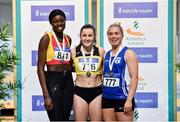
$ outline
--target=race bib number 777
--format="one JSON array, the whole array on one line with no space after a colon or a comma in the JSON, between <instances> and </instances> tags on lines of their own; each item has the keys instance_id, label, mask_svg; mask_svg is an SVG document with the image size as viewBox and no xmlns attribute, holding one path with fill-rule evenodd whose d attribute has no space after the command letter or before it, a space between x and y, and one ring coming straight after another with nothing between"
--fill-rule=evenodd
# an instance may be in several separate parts
<instances>
[{"instance_id":1,"label":"race bib number 777","mask_svg":"<svg viewBox=\"0 0 180 122\"><path fill-rule=\"evenodd\" d=\"M115 87L119 86L119 78L118 78L104 77L103 84L104 86L111 87Z\"/></svg>"}]
</instances>

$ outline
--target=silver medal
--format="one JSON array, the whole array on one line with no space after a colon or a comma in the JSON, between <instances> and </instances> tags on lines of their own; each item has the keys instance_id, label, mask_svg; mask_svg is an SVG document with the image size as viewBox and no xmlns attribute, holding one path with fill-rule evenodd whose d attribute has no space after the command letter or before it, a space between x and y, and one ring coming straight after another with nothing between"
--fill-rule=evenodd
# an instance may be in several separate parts
<instances>
[{"instance_id":1,"label":"silver medal","mask_svg":"<svg viewBox=\"0 0 180 122\"><path fill-rule=\"evenodd\" d=\"M59 61L64 62L64 59L63 58Z\"/></svg>"}]
</instances>

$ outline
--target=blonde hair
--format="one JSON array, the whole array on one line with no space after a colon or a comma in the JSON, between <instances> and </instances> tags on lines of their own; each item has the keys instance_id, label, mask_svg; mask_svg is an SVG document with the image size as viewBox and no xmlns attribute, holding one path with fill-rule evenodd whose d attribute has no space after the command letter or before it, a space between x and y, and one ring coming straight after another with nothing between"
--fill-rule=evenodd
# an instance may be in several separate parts
<instances>
[{"instance_id":1,"label":"blonde hair","mask_svg":"<svg viewBox=\"0 0 180 122\"><path fill-rule=\"evenodd\" d=\"M122 35L123 36L124 36L123 29L120 22L116 22L112 24L108 27L107 34L109 30L109 28L114 27L118 27Z\"/></svg>"}]
</instances>

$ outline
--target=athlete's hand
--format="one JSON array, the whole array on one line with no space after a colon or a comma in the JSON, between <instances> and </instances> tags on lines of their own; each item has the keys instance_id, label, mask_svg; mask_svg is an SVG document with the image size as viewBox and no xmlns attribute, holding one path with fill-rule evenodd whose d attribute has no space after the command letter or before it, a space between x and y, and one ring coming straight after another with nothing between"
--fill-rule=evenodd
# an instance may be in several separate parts
<instances>
[{"instance_id":1,"label":"athlete's hand","mask_svg":"<svg viewBox=\"0 0 180 122\"><path fill-rule=\"evenodd\" d=\"M53 103L50 97L50 96L46 97L44 99L44 105L47 111L51 111L53 107Z\"/></svg>"},{"instance_id":2,"label":"athlete's hand","mask_svg":"<svg viewBox=\"0 0 180 122\"><path fill-rule=\"evenodd\" d=\"M130 116L132 113L132 100L126 100L125 104L124 105L124 114L127 114L125 115Z\"/></svg>"}]
</instances>

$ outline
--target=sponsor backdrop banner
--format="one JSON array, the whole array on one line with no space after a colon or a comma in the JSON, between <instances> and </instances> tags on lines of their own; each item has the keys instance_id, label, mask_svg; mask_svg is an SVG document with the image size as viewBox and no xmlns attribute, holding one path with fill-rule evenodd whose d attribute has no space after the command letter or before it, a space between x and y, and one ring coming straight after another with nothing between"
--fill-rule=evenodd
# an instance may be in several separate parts
<instances>
[{"instance_id":1,"label":"sponsor backdrop banner","mask_svg":"<svg viewBox=\"0 0 180 122\"><path fill-rule=\"evenodd\" d=\"M44 33L51 29L51 27L48 20L48 16L50 11L56 8L63 10L65 12L67 19L65 33L71 36L72 40L72 47L75 47L79 42L79 32L81 27L86 23L87 19L86 10L87 12L87 6L85 7L86 4L84 0L60 0L52 1L43 0L39 1L20 1L20 8L21 12L20 17L21 42L18 42L18 44L21 44L21 69L21 73L22 91L18 93L22 93L22 101L18 101L18 102L22 102L22 105L18 104L18 120L29 121L47 121L48 119L47 114L45 111L44 106L44 102L40 85L37 75L37 51L40 38L42 37Z\"/></svg>"},{"instance_id":2,"label":"sponsor backdrop banner","mask_svg":"<svg viewBox=\"0 0 180 122\"><path fill-rule=\"evenodd\" d=\"M124 30L124 37L123 44L131 48L136 52L139 63L139 82L135 99L136 106L134 119L138 121L167 121L168 119L168 1L166 0L108 0L102 2L103 6L103 11L101 11L102 21L103 24L101 26L103 31L103 35L101 39L102 45L106 50L110 50L110 45L107 38L107 30L110 24L116 22L120 22Z\"/></svg>"}]
</instances>

